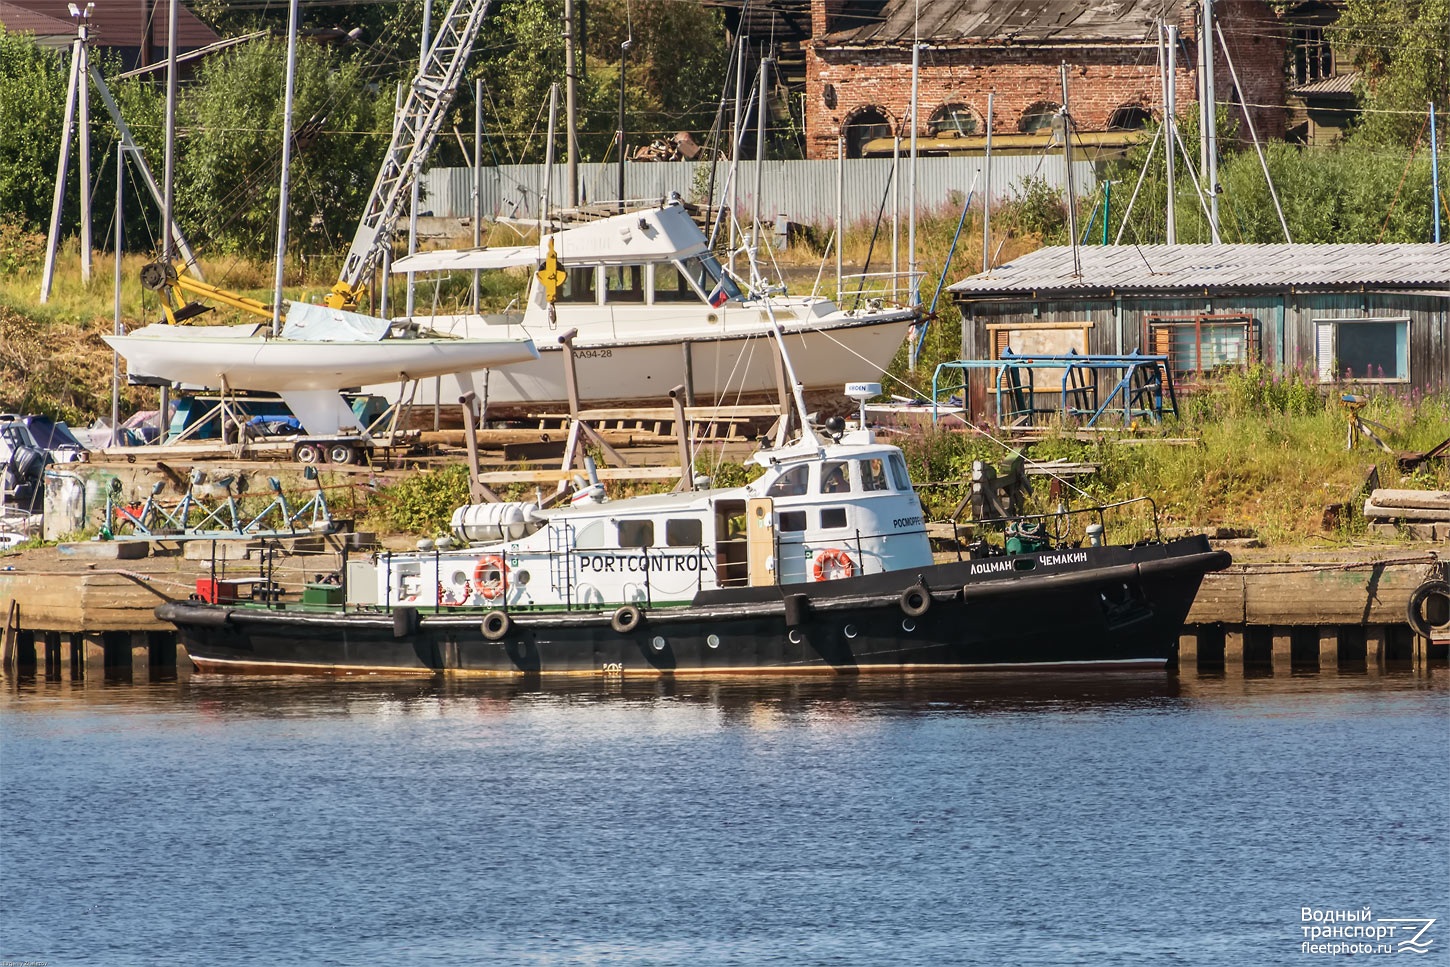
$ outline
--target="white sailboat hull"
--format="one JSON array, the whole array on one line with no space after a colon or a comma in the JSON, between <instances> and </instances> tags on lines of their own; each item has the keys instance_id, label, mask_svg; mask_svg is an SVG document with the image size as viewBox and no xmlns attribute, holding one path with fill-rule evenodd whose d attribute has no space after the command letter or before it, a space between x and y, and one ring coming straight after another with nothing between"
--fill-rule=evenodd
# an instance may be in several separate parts
<instances>
[{"instance_id":1,"label":"white sailboat hull","mask_svg":"<svg viewBox=\"0 0 1450 967\"><path fill-rule=\"evenodd\" d=\"M408 379L422 379L513 364L538 359L537 351L528 339L502 338L479 340L439 339L389 339L371 342L313 342L255 337L174 338L130 335L102 337L126 359L130 373L205 387L239 389L270 392L336 390Z\"/></svg>"},{"instance_id":2,"label":"white sailboat hull","mask_svg":"<svg viewBox=\"0 0 1450 967\"><path fill-rule=\"evenodd\" d=\"M595 406L618 403L660 405L671 388L689 383L697 399L731 403L742 398L773 394L777 387L777 349L759 310L733 306L716 325L699 325L689 334L669 325L649 325L648 311L636 306L627 333L612 325L579 325L574 344L580 402ZM806 391L830 390L839 395L841 383L852 378L873 378L888 365L917 316L908 310L849 313L837 311L824 318L781 319L797 375ZM566 328L562 320L555 330L532 333L540 351L537 359L458 377L495 413L501 408L554 408L566 403L565 354L557 338ZM456 316L431 319L435 328L467 334L487 328L524 332L526 327L488 325L479 317ZM451 386L420 385L415 404L456 404ZM387 396L390 389L378 385L369 390Z\"/></svg>"}]
</instances>

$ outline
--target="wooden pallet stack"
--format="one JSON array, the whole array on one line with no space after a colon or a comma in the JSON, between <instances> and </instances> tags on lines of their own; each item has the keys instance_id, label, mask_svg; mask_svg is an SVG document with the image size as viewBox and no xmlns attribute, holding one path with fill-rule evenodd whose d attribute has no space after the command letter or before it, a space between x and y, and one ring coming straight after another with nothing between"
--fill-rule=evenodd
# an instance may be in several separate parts
<instances>
[{"instance_id":1,"label":"wooden pallet stack","mask_svg":"<svg viewBox=\"0 0 1450 967\"><path fill-rule=\"evenodd\" d=\"M1417 539L1432 541L1450 541L1450 492L1438 491L1380 488L1372 491L1363 508L1364 515L1374 529L1392 533L1406 532Z\"/></svg>"}]
</instances>

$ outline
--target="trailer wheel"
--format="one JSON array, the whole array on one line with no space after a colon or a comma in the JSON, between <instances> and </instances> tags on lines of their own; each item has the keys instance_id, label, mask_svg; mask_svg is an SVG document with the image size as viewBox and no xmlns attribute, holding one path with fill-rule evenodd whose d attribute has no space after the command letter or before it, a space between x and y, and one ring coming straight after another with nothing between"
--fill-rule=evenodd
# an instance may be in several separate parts
<instances>
[{"instance_id":1,"label":"trailer wheel","mask_svg":"<svg viewBox=\"0 0 1450 967\"><path fill-rule=\"evenodd\" d=\"M307 465L318 464L322 459L322 451L317 445L309 443L297 443L294 448L293 454L296 462Z\"/></svg>"},{"instance_id":2,"label":"trailer wheel","mask_svg":"<svg viewBox=\"0 0 1450 967\"><path fill-rule=\"evenodd\" d=\"M327 451L328 461L333 464L346 465L354 463L357 458L357 452L355 448L348 444L337 443L330 446Z\"/></svg>"}]
</instances>

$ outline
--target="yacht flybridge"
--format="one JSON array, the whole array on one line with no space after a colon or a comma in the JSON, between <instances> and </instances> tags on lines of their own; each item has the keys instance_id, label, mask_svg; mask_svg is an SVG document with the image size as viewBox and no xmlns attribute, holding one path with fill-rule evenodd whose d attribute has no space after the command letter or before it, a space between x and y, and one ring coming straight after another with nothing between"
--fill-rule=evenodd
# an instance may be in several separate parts
<instances>
[{"instance_id":1,"label":"yacht flybridge","mask_svg":"<svg viewBox=\"0 0 1450 967\"><path fill-rule=\"evenodd\" d=\"M842 373L885 369L919 314L915 306L887 304L886 296L864 298L858 306L843 308L828 298L769 293L739 283L710 251L707 239L676 196L660 206L613 216L546 235L539 245L422 252L394 262L394 274L424 274L540 266L552 248L563 276L551 302L542 279L531 277L523 310L496 314L417 314L410 320L439 332L476 338L484 334L534 340L540 358L474 375L472 388L493 414L503 408L556 406L567 399L563 345L558 338L572 330L579 398L593 405L621 405L664 396L671 387L688 382L696 398L734 402L743 397L771 393L777 388L777 353L770 341L774 315L796 362L796 375L807 393L837 390Z\"/></svg>"}]
</instances>

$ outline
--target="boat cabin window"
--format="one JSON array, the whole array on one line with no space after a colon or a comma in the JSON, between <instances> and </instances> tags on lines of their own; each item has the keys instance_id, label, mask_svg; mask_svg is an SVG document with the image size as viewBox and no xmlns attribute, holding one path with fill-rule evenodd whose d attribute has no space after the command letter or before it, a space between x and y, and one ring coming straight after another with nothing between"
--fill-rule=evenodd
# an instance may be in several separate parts
<instances>
[{"instance_id":1,"label":"boat cabin window","mask_svg":"<svg viewBox=\"0 0 1450 967\"><path fill-rule=\"evenodd\" d=\"M724 300L742 301L742 293L732 278L726 274L719 261L712 255L706 253L683 261L683 263L702 291L713 297L711 301L720 300L715 304L723 304Z\"/></svg>"},{"instance_id":2,"label":"boat cabin window","mask_svg":"<svg viewBox=\"0 0 1450 967\"><path fill-rule=\"evenodd\" d=\"M703 525L700 519L686 519L670 519L666 521L665 534L667 546L676 547L697 547L703 544Z\"/></svg>"},{"instance_id":3,"label":"boat cabin window","mask_svg":"<svg viewBox=\"0 0 1450 967\"><path fill-rule=\"evenodd\" d=\"M846 509L842 507L822 509L820 513L820 525L822 529L844 528L847 524Z\"/></svg>"},{"instance_id":4,"label":"boat cabin window","mask_svg":"<svg viewBox=\"0 0 1450 967\"><path fill-rule=\"evenodd\" d=\"M851 489L850 484L849 463L842 461L825 463L822 467L820 492L829 494L847 492Z\"/></svg>"},{"instance_id":5,"label":"boat cabin window","mask_svg":"<svg viewBox=\"0 0 1450 967\"><path fill-rule=\"evenodd\" d=\"M623 547L650 547L654 545L654 524L653 520L621 520L617 522L618 534L618 546Z\"/></svg>"},{"instance_id":6,"label":"boat cabin window","mask_svg":"<svg viewBox=\"0 0 1450 967\"><path fill-rule=\"evenodd\" d=\"M622 266L606 266L605 271L605 302L610 303L644 303L644 267L640 265L626 265Z\"/></svg>"},{"instance_id":7,"label":"boat cabin window","mask_svg":"<svg viewBox=\"0 0 1450 967\"><path fill-rule=\"evenodd\" d=\"M866 492L883 491L890 489L887 481L884 461L879 458L860 460L862 487Z\"/></svg>"},{"instance_id":8,"label":"boat cabin window","mask_svg":"<svg viewBox=\"0 0 1450 967\"><path fill-rule=\"evenodd\" d=\"M559 288L556 295L556 302L596 304L596 266L568 268L564 285Z\"/></svg>"},{"instance_id":9,"label":"boat cabin window","mask_svg":"<svg viewBox=\"0 0 1450 967\"><path fill-rule=\"evenodd\" d=\"M658 263L653 266L653 299L654 303L683 302L698 303L700 297L678 265L674 263Z\"/></svg>"},{"instance_id":10,"label":"boat cabin window","mask_svg":"<svg viewBox=\"0 0 1450 967\"><path fill-rule=\"evenodd\" d=\"M889 457L889 464L893 481L896 490L905 492L912 490L909 476L905 462L901 454L892 452Z\"/></svg>"},{"instance_id":11,"label":"boat cabin window","mask_svg":"<svg viewBox=\"0 0 1450 967\"><path fill-rule=\"evenodd\" d=\"M578 529L575 534L574 545L575 549L601 549L609 546L606 523L603 519L589 522Z\"/></svg>"},{"instance_id":12,"label":"boat cabin window","mask_svg":"<svg viewBox=\"0 0 1450 967\"><path fill-rule=\"evenodd\" d=\"M803 464L786 470L769 488L765 496L773 498L800 496L807 494L808 465Z\"/></svg>"},{"instance_id":13,"label":"boat cabin window","mask_svg":"<svg viewBox=\"0 0 1450 967\"><path fill-rule=\"evenodd\" d=\"M783 532L803 532L806 528L806 511L783 511L778 514L778 531Z\"/></svg>"}]
</instances>

